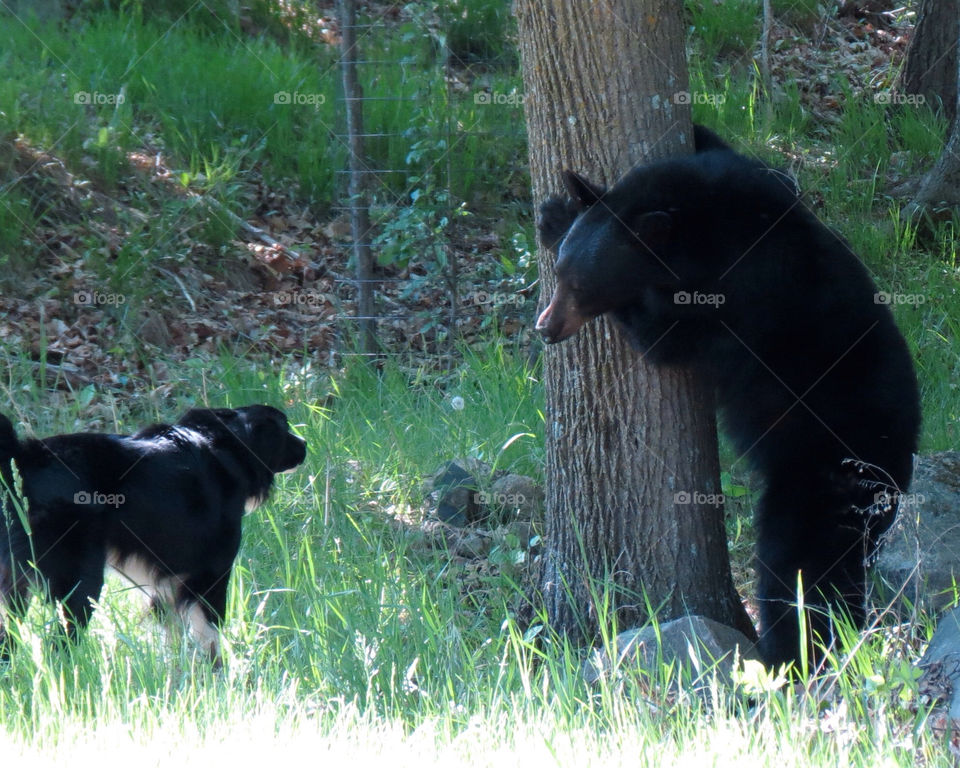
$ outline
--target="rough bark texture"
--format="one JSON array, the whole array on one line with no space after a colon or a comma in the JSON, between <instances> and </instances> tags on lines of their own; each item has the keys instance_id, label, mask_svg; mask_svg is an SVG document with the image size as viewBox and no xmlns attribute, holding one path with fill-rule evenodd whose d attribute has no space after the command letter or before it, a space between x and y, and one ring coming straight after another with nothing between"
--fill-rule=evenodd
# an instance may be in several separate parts
<instances>
[{"instance_id":1,"label":"rough bark texture","mask_svg":"<svg viewBox=\"0 0 960 768\"><path fill-rule=\"evenodd\" d=\"M924 8L937 6L937 13L942 15L938 20L940 24L952 29L953 41L951 62L953 67L950 89L952 95L953 113L951 128L946 145L935 165L925 176L913 201L907 209L908 215L913 216L919 211L928 211L941 205L953 208L960 206L960 107L960 59L956 55L958 39L960 39L960 0L944 0L943 7L949 7L949 14L937 3L924 2ZM914 42L910 49L910 56L922 54Z\"/></svg>"},{"instance_id":2,"label":"rough bark texture","mask_svg":"<svg viewBox=\"0 0 960 768\"><path fill-rule=\"evenodd\" d=\"M677 503L679 493L702 497L720 493L715 419L711 392L686 369L651 368L602 317L565 342L545 348L547 512L545 546L539 577L539 597L553 627L568 633L593 633L598 616L597 592L612 586L621 628L645 619L644 594L662 618L697 612L756 636L731 581L722 507L708 503ZM536 204L560 190L560 170L568 167L609 185L636 163L692 150L692 134L686 98L687 80L681 0L605 0L587 5L573 0L517 0L516 9L524 76L531 173ZM548 299L553 289L552 255L540 248L541 295Z\"/></svg>"},{"instance_id":3,"label":"rough bark texture","mask_svg":"<svg viewBox=\"0 0 960 768\"><path fill-rule=\"evenodd\" d=\"M960 0L923 0L920 9L901 78L901 90L905 93L923 95L932 106L942 105L945 117L952 125L956 113L957 81L957 48L960 29Z\"/></svg>"},{"instance_id":4,"label":"rough bark texture","mask_svg":"<svg viewBox=\"0 0 960 768\"><path fill-rule=\"evenodd\" d=\"M918 210L929 211L940 206L955 208L960 205L960 119L955 119L946 146L932 169L923 179L913 202L908 211L911 215Z\"/></svg>"}]
</instances>

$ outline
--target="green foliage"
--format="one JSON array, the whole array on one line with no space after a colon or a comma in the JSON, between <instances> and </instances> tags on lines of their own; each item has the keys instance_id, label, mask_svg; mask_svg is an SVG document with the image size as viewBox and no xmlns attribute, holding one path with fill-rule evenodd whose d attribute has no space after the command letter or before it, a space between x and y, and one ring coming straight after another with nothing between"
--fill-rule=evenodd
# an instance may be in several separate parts
<instances>
[{"instance_id":1,"label":"green foliage","mask_svg":"<svg viewBox=\"0 0 960 768\"><path fill-rule=\"evenodd\" d=\"M428 187L424 189L417 187L410 192L410 205L387 209L378 223L379 234L374 239L378 261L383 265L391 265L407 268L412 261L426 270L428 277L446 274L448 265L446 236L451 217L468 215L463 203L453 208L450 194L445 190ZM414 276L410 281L409 290L416 290L416 280Z\"/></svg>"},{"instance_id":2,"label":"green foliage","mask_svg":"<svg viewBox=\"0 0 960 768\"><path fill-rule=\"evenodd\" d=\"M124 15L132 17L139 23L147 22L165 25L180 24L209 33L229 33L236 34L239 30L240 3L235 0L204 0L201 4L190 0L166 0L162 3L156 3L149 0L82 0L77 5L77 11L86 18L95 18L102 15Z\"/></svg>"},{"instance_id":3,"label":"green foliage","mask_svg":"<svg viewBox=\"0 0 960 768\"><path fill-rule=\"evenodd\" d=\"M518 63L515 49L512 43L513 22L510 0L451 0L445 3L437 3L437 9L446 25L446 45L452 59L461 64L484 64L512 70Z\"/></svg>"},{"instance_id":4,"label":"green foliage","mask_svg":"<svg viewBox=\"0 0 960 768\"><path fill-rule=\"evenodd\" d=\"M338 122L336 96L339 87L333 51L320 50L320 62L299 57L266 40L248 41L229 34L208 36L183 23L172 26L103 14L95 16L69 36L47 28L8 24L0 26L0 47L10 58L9 87L0 87L0 111L6 115L10 127L56 149L70 163L79 164L84 157L92 156L108 184L121 169L123 152L152 136L166 146L173 164L215 162L216 148L227 148L237 154L236 167L241 170L268 159L265 171L269 179L297 178L306 196L330 196L334 186L334 169L343 166L343 145L327 140ZM306 150L299 149L307 137L318 139Z\"/></svg>"},{"instance_id":5,"label":"green foliage","mask_svg":"<svg viewBox=\"0 0 960 768\"><path fill-rule=\"evenodd\" d=\"M24 267L33 263L37 256L36 246L31 237L36 221L29 199L16 188L0 188L0 270L7 274L17 275Z\"/></svg>"},{"instance_id":6,"label":"green foliage","mask_svg":"<svg viewBox=\"0 0 960 768\"><path fill-rule=\"evenodd\" d=\"M805 31L811 31L816 21L826 15L833 7L833 3L820 0L771 0L771 6L774 16Z\"/></svg>"},{"instance_id":7,"label":"green foliage","mask_svg":"<svg viewBox=\"0 0 960 768\"><path fill-rule=\"evenodd\" d=\"M890 152L886 127L886 110L884 105L878 103L871 93L863 93L855 95L846 88L842 90L844 107L840 124L833 138L843 153L841 167L851 175L855 175L876 169L889 158ZM865 196L868 201L873 199L869 196Z\"/></svg>"},{"instance_id":8,"label":"green foliage","mask_svg":"<svg viewBox=\"0 0 960 768\"><path fill-rule=\"evenodd\" d=\"M699 54L702 62L712 62L721 57L746 54L751 51L759 38L760 26L762 17L760 0L687 0L685 7L691 21L690 33L692 40L699 44Z\"/></svg>"},{"instance_id":9,"label":"green foliage","mask_svg":"<svg viewBox=\"0 0 960 768\"><path fill-rule=\"evenodd\" d=\"M918 105L908 104L902 107L894 106L888 112L888 119L897 142L902 147L915 155L915 163L930 166L942 150L948 133L948 127L942 115L928 105Z\"/></svg>"}]
</instances>

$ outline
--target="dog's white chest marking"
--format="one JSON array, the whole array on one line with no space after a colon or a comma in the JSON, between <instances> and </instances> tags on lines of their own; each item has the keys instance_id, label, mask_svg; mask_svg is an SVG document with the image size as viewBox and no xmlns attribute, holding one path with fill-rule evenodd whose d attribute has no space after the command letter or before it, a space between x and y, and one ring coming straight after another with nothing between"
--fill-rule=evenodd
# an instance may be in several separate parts
<instances>
[{"instance_id":1,"label":"dog's white chest marking","mask_svg":"<svg viewBox=\"0 0 960 768\"><path fill-rule=\"evenodd\" d=\"M108 565L142 593L151 607L175 609L180 619L188 628L191 635L211 657L216 662L220 656L219 631L207 618L201 606L192 599L177 605L177 592L182 583L181 577L173 576L160 576L155 568L141 558L134 555L122 559L115 551L108 554Z\"/></svg>"},{"instance_id":2,"label":"dog's white chest marking","mask_svg":"<svg viewBox=\"0 0 960 768\"><path fill-rule=\"evenodd\" d=\"M134 555L121 559L116 552L109 552L107 562L110 567L143 593L151 600L158 599L166 603L172 604L175 598L174 577L160 577L155 568L141 558Z\"/></svg>"}]
</instances>

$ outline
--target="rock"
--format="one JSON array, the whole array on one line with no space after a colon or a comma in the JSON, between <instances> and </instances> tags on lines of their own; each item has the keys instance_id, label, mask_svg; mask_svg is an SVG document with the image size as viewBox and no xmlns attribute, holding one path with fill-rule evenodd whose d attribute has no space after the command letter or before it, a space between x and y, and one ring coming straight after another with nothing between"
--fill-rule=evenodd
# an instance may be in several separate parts
<instances>
[{"instance_id":1,"label":"rock","mask_svg":"<svg viewBox=\"0 0 960 768\"><path fill-rule=\"evenodd\" d=\"M505 519L509 516L518 517L523 520L536 520L541 519L544 507L545 495L543 489L535 483L533 479L526 476L514 474L507 474L494 481L491 487L489 495L489 504L493 510L499 512L500 519Z\"/></svg>"},{"instance_id":2,"label":"rock","mask_svg":"<svg viewBox=\"0 0 960 768\"><path fill-rule=\"evenodd\" d=\"M752 642L740 632L703 616L685 616L656 626L649 626L620 633L617 639L617 659L612 663L604 650L596 650L584 664L583 675L588 683L593 684L625 664L652 670L660 664L674 664L690 670L694 690L704 690L715 675L725 683L730 682L734 659L761 659Z\"/></svg>"},{"instance_id":3,"label":"rock","mask_svg":"<svg viewBox=\"0 0 960 768\"><path fill-rule=\"evenodd\" d=\"M165 318L160 313L148 310L144 314L143 320L137 330L137 336L144 341L162 349L170 349L173 339L171 331Z\"/></svg>"},{"instance_id":4,"label":"rock","mask_svg":"<svg viewBox=\"0 0 960 768\"><path fill-rule=\"evenodd\" d=\"M897 520L887 533L876 564L876 572L880 584L878 598L880 603L901 603L905 600L914 607L923 606L936 612L954 603L953 583L960 583L960 548L956 547L957 533L960 528L960 452L945 452L918 458L909 493L903 496Z\"/></svg>"},{"instance_id":5,"label":"rock","mask_svg":"<svg viewBox=\"0 0 960 768\"><path fill-rule=\"evenodd\" d=\"M450 461L443 465L426 484L425 493L434 495L434 512L437 518L448 524L459 527L488 520L493 525L518 519L528 521L539 520L542 516L545 495L543 489L535 483L533 479L525 476L501 472L494 473L490 465L478 459L468 457Z\"/></svg>"},{"instance_id":6,"label":"rock","mask_svg":"<svg viewBox=\"0 0 960 768\"><path fill-rule=\"evenodd\" d=\"M955 721L960 721L960 608L954 608L941 619L925 653L917 665L922 671L918 686L920 693L932 702L943 702L946 706L948 716Z\"/></svg>"},{"instance_id":7,"label":"rock","mask_svg":"<svg viewBox=\"0 0 960 768\"><path fill-rule=\"evenodd\" d=\"M459 527L463 527L480 518L480 509L478 501L479 484L476 478L456 461L451 461L442 467L433 477L432 488L437 495L436 516L445 523Z\"/></svg>"},{"instance_id":8,"label":"rock","mask_svg":"<svg viewBox=\"0 0 960 768\"><path fill-rule=\"evenodd\" d=\"M484 532L473 530L464 532L454 541L448 543L448 550L462 557L476 559L484 558L488 556L494 544L492 537Z\"/></svg>"}]
</instances>

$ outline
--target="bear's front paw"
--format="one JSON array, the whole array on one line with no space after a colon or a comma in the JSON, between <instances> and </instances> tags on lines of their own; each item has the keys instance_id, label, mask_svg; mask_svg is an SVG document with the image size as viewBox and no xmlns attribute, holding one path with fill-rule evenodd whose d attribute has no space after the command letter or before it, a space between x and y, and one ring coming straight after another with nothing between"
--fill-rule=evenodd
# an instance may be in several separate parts
<instances>
[{"instance_id":1,"label":"bear's front paw","mask_svg":"<svg viewBox=\"0 0 960 768\"><path fill-rule=\"evenodd\" d=\"M538 226L542 242L548 249L556 250L567 233L578 214L577 206L572 200L559 196L552 196L541 205Z\"/></svg>"}]
</instances>

